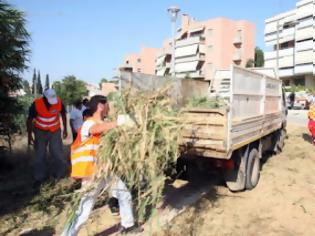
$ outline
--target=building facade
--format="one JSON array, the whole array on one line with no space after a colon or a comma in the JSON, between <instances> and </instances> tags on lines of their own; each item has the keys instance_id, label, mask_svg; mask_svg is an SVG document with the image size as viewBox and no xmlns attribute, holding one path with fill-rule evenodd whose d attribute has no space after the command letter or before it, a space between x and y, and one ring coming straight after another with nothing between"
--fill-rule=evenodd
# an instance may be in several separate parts
<instances>
[{"instance_id":1,"label":"building facade","mask_svg":"<svg viewBox=\"0 0 315 236\"><path fill-rule=\"evenodd\" d=\"M119 66L119 70L123 70L127 71L143 73L148 74L155 74L155 59L159 50L160 49L154 48L142 47L139 53L130 54L125 56L123 65Z\"/></svg>"},{"instance_id":2,"label":"building facade","mask_svg":"<svg viewBox=\"0 0 315 236\"><path fill-rule=\"evenodd\" d=\"M315 46L315 27L315 2L312 0L299 0L296 4L296 8L292 10L285 12L265 20L265 43L270 49L265 52L265 68L273 68L278 71L279 77L283 80L285 85L301 85L315 89L315 52L314 54Z\"/></svg>"},{"instance_id":3,"label":"building facade","mask_svg":"<svg viewBox=\"0 0 315 236\"><path fill-rule=\"evenodd\" d=\"M175 76L181 78L187 77L201 79L211 80L214 74L216 69L229 69L232 64L241 66L245 66L249 59L254 59L255 47L255 24L244 20L236 21L224 18L217 18L204 21L197 21L185 14L182 17L181 27L177 31L175 46ZM165 41L156 59L156 74L162 76L167 76L172 74L172 44L170 39Z\"/></svg>"}]
</instances>

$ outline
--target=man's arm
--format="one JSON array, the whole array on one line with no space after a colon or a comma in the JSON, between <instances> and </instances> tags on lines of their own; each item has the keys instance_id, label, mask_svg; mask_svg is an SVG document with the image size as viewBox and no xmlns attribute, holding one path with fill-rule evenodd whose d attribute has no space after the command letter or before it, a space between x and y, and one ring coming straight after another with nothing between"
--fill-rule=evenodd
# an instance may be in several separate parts
<instances>
[{"instance_id":1,"label":"man's arm","mask_svg":"<svg viewBox=\"0 0 315 236\"><path fill-rule=\"evenodd\" d=\"M66 139L68 135L67 127L67 123L66 110L64 105L62 102L62 107L61 114L63 125L63 138Z\"/></svg>"},{"instance_id":2,"label":"man's arm","mask_svg":"<svg viewBox=\"0 0 315 236\"><path fill-rule=\"evenodd\" d=\"M33 145L34 143L33 131L34 129L33 121L36 116L35 102L34 104L33 102L29 109L29 113L26 123L27 130L28 136L28 145Z\"/></svg>"},{"instance_id":3,"label":"man's arm","mask_svg":"<svg viewBox=\"0 0 315 236\"><path fill-rule=\"evenodd\" d=\"M89 130L89 133L92 134L92 135L105 133L112 129L117 127L117 122L105 122L101 124L96 124L92 126Z\"/></svg>"}]
</instances>

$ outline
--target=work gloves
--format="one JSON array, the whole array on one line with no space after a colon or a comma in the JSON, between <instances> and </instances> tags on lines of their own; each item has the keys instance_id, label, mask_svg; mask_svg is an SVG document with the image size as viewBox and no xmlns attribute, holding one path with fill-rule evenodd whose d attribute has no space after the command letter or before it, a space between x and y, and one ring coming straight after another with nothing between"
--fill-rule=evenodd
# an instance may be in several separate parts
<instances>
[{"instance_id":1,"label":"work gloves","mask_svg":"<svg viewBox=\"0 0 315 236\"><path fill-rule=\"evenodd\" d=\"M117 126L131 127L135 127L136 126L136 122L129 116L131 115L125 114L121 115L118 115L117 122Z\"/></svg>"}]
</instances>

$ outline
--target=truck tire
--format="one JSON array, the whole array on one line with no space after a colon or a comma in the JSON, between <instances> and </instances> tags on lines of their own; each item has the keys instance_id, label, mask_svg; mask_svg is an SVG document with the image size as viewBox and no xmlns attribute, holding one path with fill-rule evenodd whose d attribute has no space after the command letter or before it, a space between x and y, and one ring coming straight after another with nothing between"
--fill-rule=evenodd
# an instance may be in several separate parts
<instances>
[{"instance_id":1,"label":"truck tire","mask_svg":"<svg viewBox=\"0 0 315 236\"><path fill-rule=\"evenodd\" d=\"M286 132L286 131L283 127L280 131L279 129L276 139L276 141L274 150L275 154L277 154L281 153L285 144Z\"/></svg>"},{"instance_id":2,"label":"truck tire","mask_svg":"<svg viewBox=\"0 0 315 236\"><path fill-rule=\"evenodd\" d=\"M188 180L189 178L189 174L188 170L189 162L186 158L181 158L181 157L177 159L176 168L176 173L177 177L176 178L184 180Z\"/></svg>"},{"instance_id":3,"label":"truck tire","mask_svg":"<svg viewBox=\"0 0 315 236\"><path fill-rule=\"evenodd\" d=\"M245 188L246 181L245 177L246 165L246 152L237 151L234 155L233 153L233 159L235 164L235 168L231 170L224 170L223 174L226 184L230 191L235 192L239 191L243 191Z\"/></svg>"},{"instance_id":4,"label":"truck tire","mask_svg":"<svg viewBox=\"0 0 315 236\"><path fill-rule=\"evenodd\" d=\"M249 190L250 190L256 187L259 181L260 175L260 156L258 151L256 148L252 148L249 153L246 166L246 189Z\"/></svg>"}]
</instances>

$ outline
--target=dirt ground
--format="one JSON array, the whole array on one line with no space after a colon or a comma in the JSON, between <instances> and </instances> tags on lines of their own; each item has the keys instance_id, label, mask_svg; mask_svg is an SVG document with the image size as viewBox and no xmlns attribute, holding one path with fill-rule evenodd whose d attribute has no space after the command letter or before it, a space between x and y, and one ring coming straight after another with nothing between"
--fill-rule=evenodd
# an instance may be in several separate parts
<instances>
[{"instance_id":1,"label":"dirt ground","mask_svg":"<svg viewBox=\"0 0 315 236\"><path fill-rule=\"evenodd\" d=\"M210 190L206 195L172 220L161 232L154 235L271 235L315 235L315 147L309 143L309 137L306 129L291 125L288 130L289 135L284 151L279 155L271 157L262 167L260 182L254 190L237 193L230 193L226 187L219 184L211 185ZM49 180L40 188L32 188L31 183L30 171L31 155L16 155L8 165L0 170L0 235L59 235L67 215L67 209L71 208L71 198L69 194L75 187L71 181L66 179L59 181ZM101 204L100 208L96 209L87 223L80 232L79 236L96 235L112 235L116 231L119 218L111 216L107 207Z\"/></svg>"},{"instance_id":2,"label":"dirt ground","mask_svg":"<svg viewBox=\"0 0 315 236\"><path fill-rule=\"evenodd\" d=\"M310 138L306 129L290 126L288 130L289 135L283 152L279 155L273 156L263 165L259 184L254 190L238 193L230 193L226 187L218 186L210 193L173 220L169 227L165 230L163 235L265 235L281 235L285 236L302 235L308 236L315 235L315 147L308 142Z\"/></svg>"}]
</instances>

